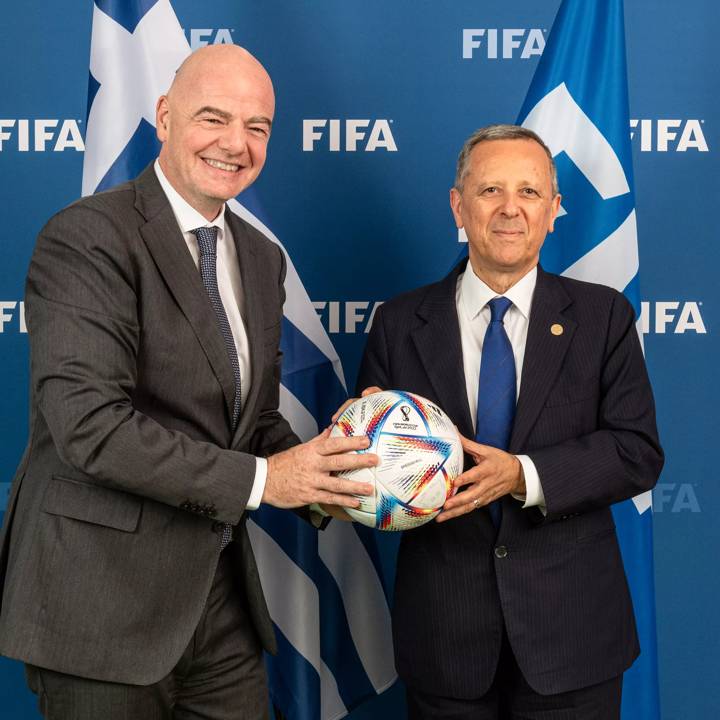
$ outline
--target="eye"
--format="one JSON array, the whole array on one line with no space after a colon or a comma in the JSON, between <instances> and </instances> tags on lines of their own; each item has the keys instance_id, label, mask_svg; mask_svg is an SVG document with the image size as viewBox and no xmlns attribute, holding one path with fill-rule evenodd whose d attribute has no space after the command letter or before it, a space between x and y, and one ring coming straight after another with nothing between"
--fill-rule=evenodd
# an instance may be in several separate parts
<instances>
[{"instance_id":1,"label":"eye","mask_svg":"<svg viewBox=\"0 0 720 720\"><path fill-rule=\"evenodd\" d=\"M529 188L523 188L522 193L526 195L532 196L536 196L538 195L537 191L533 188L527 187Z\"/></svg>"},{"instance_id":2,"label":"eye","mask_svg":"<svg viewBox=\"0 0 720 720\"><path fill-rule=\"evenodd\" d=\"M497 194L497 193L499 189L495 186L490 186L483 189L481 194L486 195L488 195Z\"/></svg>"},{"instance_id":3,"label":"eye","mask_svg":"<svg viewBox=\"0 0 720 720\"><path fill-rule=\"evenodd\" d=\"M213 116L205 116L200 119L203 124L210 125L221 125L222 121L218 118Z\"/></svg>"},{"instance_id":4,"label":"eye","mask_svg":"<svg viewBox=\"0 0 720 720\"><path fill-rule=\"evenodd\" d=\"M251 126L247 129L251 132L259 137L263 138L269 136L269 131L266 125L258 125L256 126Z\"/></svg>"}]
</instances>

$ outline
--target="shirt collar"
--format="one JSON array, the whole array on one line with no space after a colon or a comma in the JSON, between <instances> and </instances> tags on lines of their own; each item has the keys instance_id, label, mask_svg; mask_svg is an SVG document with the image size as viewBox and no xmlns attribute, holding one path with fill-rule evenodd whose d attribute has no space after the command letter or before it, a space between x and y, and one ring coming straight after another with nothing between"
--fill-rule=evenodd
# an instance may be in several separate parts
<instances>
[{"instance_id":1,"label":"shirt collar","mask_svg":"<svg viewBox=\"0 0 720 720\"><path fill-rule=\"evenodd\" d=\"M460 288L461 301L467 317L471 320L475 318L491 299L500 296L475 274L469 261L462 278ZM505 292L503 296L508 298L527 320L529 319L532 300L537 279L537 265L520 280Z\"/></svg>"},{"instance_id":2,"label":"shirt collar","mask_svg":"<svg viewBox=\"0 0 720 720\"><path fill-rule=\"evenodd\" d=\"M208 221L177 192L163 172L158 159L155 159L154 169L160 184L167 197L177 222L182 232L187 233L199 227L217 227L221 237L225 229L225 220L224 205L216 218L212 221Z\"/></svg>"}]
</instances>

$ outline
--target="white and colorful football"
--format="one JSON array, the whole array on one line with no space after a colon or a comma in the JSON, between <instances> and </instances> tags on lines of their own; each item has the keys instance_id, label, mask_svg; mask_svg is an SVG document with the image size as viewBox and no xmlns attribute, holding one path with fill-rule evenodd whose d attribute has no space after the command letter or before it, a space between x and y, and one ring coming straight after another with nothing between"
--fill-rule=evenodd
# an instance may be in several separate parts
<instances>
[{"instance_id":1,"label":"white and colorful football","mask_svg":"<svg viewBox=\"0 0 720 720\"><path fill-rule=\"evenodd\" d=\"M375 494L358 497L362 503L358 509L345 508L353 519L365 525L387 531L408 530L432 520L440 511L447 498L454 494L453 480L463 471L463 453L458 433L447 415L434 403L409 392L391 390L375 393L355 401L341 414L331 432L331 436L369 436L370 446L364 451L380 455L380 466L339 473L343 478L374 484Z\"/></svg>"}]
</instances>

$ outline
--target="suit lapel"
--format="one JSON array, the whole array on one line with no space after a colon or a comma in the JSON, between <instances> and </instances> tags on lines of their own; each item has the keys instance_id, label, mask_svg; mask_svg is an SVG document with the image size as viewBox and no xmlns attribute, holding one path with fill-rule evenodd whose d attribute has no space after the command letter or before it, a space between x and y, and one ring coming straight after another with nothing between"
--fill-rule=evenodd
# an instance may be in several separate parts
<instances>
[{"instance_id":1,"label":"suit lapel","mask_svg":"<svg viewBox=\"0 0 720 720\"><path fill-rule=\"evenodd\" d=\"M243 316L249 345L251 369L251 382L249 392L243 405L240 420L233 440L233 444L248 431L253 409L258 400L263 372L263 330L265 325L263 304L260 289L260 277L267 277L259 265L252 238L243 222L231 210L226 210L225 218L231 229L236 248L241 277L241 285L244 296L244 312Z\"/></svg>"},{"instance_id":2,"label":"suit lapel","mask_svg":"<svg viewBox=\"0 0 720 720\"><path fill-rule=\"evenodd\" d=\"M148 222L140 228L141 234L162 276L175 300L190 324L221 386L225 398L228 417L232 417L235 388L233 369L213 310L198 271L194 264L169 203L157 180L152 164L136 180L136 206Z\"/></svg>"},{"instance_id":3,"label":"suit lapel","mask_svg":"<svg viewBox=\"0 0 720 720\"><path fill-rule=\"evenodd\" d=\"M472 426L465 388L465 381L462 358L462 347L456 305L456 287L458 278L465 268L466 261L462 261L440 284L432 286L417 309L417 315L426 322L412 332L412 337L425 371L436 394L437 401L444 411L456 422L461 434L472 437Z\"/></svg>"},{"instance_id":4,"label":"suit lapel","mask_svg":"<svg viewBox=\"0 0 720 720\"><path fill-rule=\"evenodd\" d=\"M543 407L559 373L576 328L576 323L561 313L572 301L554 275L548 275L538 266L538 277L533 299L522 372L520 392L509 450L515 453L522 451L531 430Z\"/></svg>"}]
</instances>

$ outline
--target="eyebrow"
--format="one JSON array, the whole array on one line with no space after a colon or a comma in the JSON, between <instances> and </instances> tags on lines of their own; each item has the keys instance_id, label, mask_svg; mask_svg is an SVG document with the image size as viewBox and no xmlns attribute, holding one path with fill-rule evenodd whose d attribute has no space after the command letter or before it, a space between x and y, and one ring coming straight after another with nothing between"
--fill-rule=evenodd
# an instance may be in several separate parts
<instances>
[{"instance_id":1,"label":"eyebrow","mask_svg":"<svg viewBox=\"0 0 720 720\"><path fill-rule=\"evenodd\" d=\"M193 117L197 117L203 114L207 113L211 114L216 115L224 119L228 120L232 117L230 113L215 107L211 106L204 106L198 110L194 113Z\"/></svg>"},{"instance_id":2,"label":"eyebrow","mask_svg":"<svg viewBox=\"0 0 720 720\"><path fill-rule=\"evenodd\" d=\"M228 120L232 119L232 114L219 108L211 106L204 106L194 113L193 117L197 117L203 114L207 113L215 115L225 120ZM267 116L253 116L246 121L247 124L257 124L259 123L267 125L270 129L272 126L272 121Z\"/></svg>"}]
</instances>

